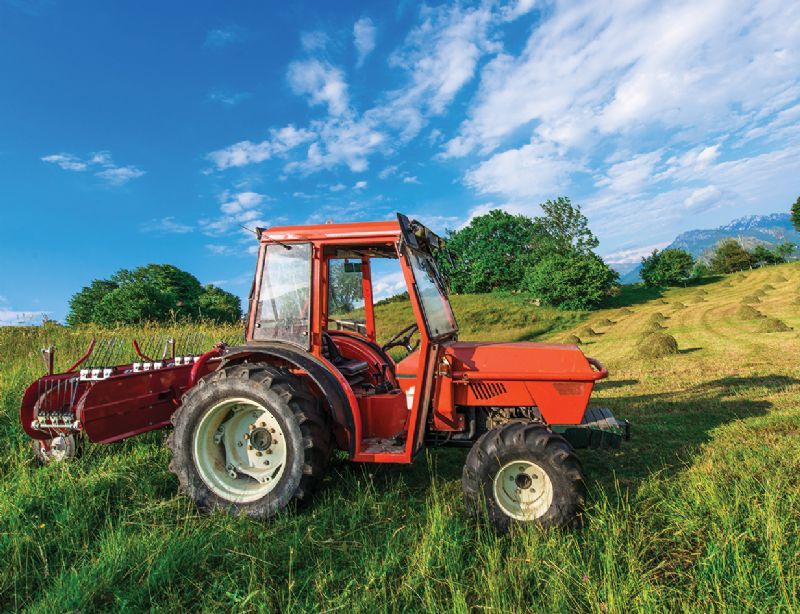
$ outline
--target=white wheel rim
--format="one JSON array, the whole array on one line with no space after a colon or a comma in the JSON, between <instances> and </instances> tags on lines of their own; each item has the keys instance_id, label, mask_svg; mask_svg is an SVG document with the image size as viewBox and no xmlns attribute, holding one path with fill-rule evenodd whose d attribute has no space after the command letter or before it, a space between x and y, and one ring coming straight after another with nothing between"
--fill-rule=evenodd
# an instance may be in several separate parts
<instances>
[{"instance_id":1,"label":"white wheel rim","mask_svg":"<svg viewBox=\"0 0 800 614\"><path fill-rule=\"evenodd\" d=\"M501 467L494 479L493 490L495 500L504 513L510 517L522 521L531 521L542 517L551 508L553 497L553 489L551 479L541 466L531 461L525 460L517 460L508 463Z\"/></svg>"},{"instance_id":2,"label":"white wheel rim","mask_svg":"<svg viewBox=\"0 0 800 614\"><path fill-rule=\"evenodd\" d=\"M193 450L194 462L202 480L217 496L234 503L243 503L255 501L265 496L275 488L283 474L287 458L286 438L279 423L273 414L260 403L247 398L231 398L219 403L206 412L196 427L193 437Z\"/></svg>"}]
</instances>

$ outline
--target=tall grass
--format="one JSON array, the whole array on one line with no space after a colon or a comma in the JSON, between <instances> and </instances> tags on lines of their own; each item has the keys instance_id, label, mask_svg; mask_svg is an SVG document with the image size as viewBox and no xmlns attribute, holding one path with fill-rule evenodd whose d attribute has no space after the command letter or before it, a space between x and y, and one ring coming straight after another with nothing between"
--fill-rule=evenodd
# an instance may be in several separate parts
<instances>
[{"instance_id":1,"label":"tall grass","mask_svg":"<svg viewBox=\"0 0 800 614\"><path fill-rule=\"evenodd\" d=\"M90 331L64 328L0 330L0 480L0 610L333 611L594 611L797 611L800 607L800 400L800 339L795 331L754 335L751 324L735 317L742 296L769 279L775 286L759 308L798 330L800 315L792 302L800 281L800 267L789 265L748 274L745 283L707 285L706 302L692 303L693 289L666 291L669 304L647 298L630 306L632 313L609 310L584 315L537 309L526 297L455 297L456 314L467 339L548 339L606 318L617 322L586 342L583 350L610 364L612 379L598 387L594 400L634 423L634 438L617 451L581 453L592 495L583 530L543 532L532 527L502 538L466 516L461 502L460 475L464 450L427 449L412 466L355 465L336 457L322 494L311 508L264 523L222 515L202 516L177 490L160 432L110 446L89 445L83 457L72 463L36 468L17 420L18 403L25 386L42 372L37 348L53 340L64 364L81 353ZM682 353L658 360L636 358L634 347L641 327L656 311L664 314ZM397 305L378 313L378 325L389 334L410 322ZM127 336L144 332L127 328L116 333ZM788 281L771 281L777 269Z\"/></svg>"}]
</instances>

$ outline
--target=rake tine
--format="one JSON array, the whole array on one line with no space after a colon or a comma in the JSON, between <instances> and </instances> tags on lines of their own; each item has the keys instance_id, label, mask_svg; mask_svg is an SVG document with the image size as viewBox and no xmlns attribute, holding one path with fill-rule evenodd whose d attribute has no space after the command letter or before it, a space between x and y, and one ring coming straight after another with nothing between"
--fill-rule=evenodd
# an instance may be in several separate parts
<instances>
[{"instance_id":1,"label":"rake tine","mask_svg":"<svg viewBox=\"0 0 800 614\"><path fill-rule=\"evenodd\" d=\"M202 333L202 336L200 349L203 350L199 353L205 353L206 349L206 343L207 333Z\"/></svg>"},{"instance_id":2,"label":"rake tine","mask_svg":"<svg viewBox=\"0 0 800 614\"><path fill-rule=\"evenodd\" d=\"M167 350L169 345L170 339L168 335L163 337L164 340L162 353L161 357L161 361L165 360L165 359L167 355Z\"/></svg>"}]
</instances>

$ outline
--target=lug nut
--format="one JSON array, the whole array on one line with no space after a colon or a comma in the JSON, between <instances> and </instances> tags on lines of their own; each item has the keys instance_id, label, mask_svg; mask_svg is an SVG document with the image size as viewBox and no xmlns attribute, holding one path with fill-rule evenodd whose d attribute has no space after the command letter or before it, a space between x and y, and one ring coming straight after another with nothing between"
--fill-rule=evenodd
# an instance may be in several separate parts
<instances>
[{"instance_id":1,"label":"lug nut","mask_svg":"<svg viewBox=\"0 0 800 614\"><path fill-rule=\"evenodd\" d=\"M261 451L256 451L256 456L260 456L259 457L263 455Z\"/></svg>"}]
</instances>

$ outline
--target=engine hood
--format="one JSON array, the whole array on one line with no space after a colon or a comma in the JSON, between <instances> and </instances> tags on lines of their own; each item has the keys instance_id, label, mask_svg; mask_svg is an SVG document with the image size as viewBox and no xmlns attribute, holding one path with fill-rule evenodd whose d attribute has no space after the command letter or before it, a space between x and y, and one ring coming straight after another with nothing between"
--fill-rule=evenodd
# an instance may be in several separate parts
<instances>
[{"instance_id":1,"label":"engine hood","mask_svg":"<svg viewBox=\"0 0 800 614\"><path fill-rule=\"evenodd\" d=\"M579 379L596 380L598 373L593 370L589 361L577 346L529 342L453 342L443 344L443 354L449 357L454 377L465 376L470 378L486 376L504 376L513 379L526 379L527 375L534 379L572 380Z\"/></svg>"}]
</instances>

